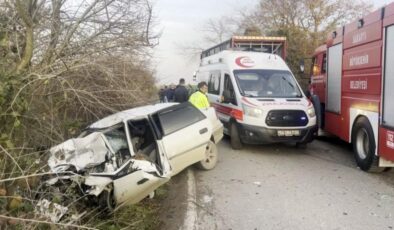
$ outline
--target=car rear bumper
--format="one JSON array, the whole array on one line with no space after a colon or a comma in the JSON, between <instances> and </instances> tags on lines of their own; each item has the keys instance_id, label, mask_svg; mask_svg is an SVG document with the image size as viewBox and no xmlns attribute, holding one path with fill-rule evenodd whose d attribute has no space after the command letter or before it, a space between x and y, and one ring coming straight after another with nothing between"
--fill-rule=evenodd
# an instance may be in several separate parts
<instances>
[{"instance_id":1,"label":"car rear bumper","mask_svg":"<svg viewBox=\"0 0 394 230\"><path fill-rule=\"evenodd\" d=\"M263 144L267 143L290 142L308 142L312 141L314 136L317 131L317 125L313 126L304 128L294 128L290 127L285 130L299 130L300 135L296 136L278 136L278 130L284 130L282 129L275 129L256 126L243 124L238 124L240 135L242 142L249 144Z\"/></svg>"}]
</instances>

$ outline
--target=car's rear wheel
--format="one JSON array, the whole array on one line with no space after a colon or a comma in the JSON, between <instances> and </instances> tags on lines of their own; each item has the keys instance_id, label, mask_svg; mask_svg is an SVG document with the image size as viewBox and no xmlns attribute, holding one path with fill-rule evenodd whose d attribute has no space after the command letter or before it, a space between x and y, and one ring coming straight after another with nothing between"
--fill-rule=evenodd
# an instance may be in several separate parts
<instances>
[{"instance_id":1,"label":"car's rear wheel","mask_svg":"<svg viewBox=\"0 0 394 230\"><path fill-rule=\"evenodd\" d=\"M201 161L196 164L197 167L203 170L209 170L213 169L216 165L218 160L218 152L216 144L212 141L210 141L207 146L206 148L205 155L205 159Z\"/></svg>"},{"instance_id":2,"label":"car's rear wheel","mask_svg":"<svg viewBox=\"0 0 394 230\"><path fill-rule=\"evenodd\" d=\"M230 129L230 138L231 147L236 150L242 149L243 145L240 138L238 128L236 124L237 123L232 123Z\"/></svg>"}]
</instances>

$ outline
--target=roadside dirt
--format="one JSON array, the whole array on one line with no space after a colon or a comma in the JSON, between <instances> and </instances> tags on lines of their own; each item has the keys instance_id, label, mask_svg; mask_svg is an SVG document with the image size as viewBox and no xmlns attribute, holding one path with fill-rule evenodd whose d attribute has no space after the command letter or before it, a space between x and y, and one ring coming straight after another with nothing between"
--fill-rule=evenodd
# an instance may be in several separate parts
<instances>
[{"instance_id":1,"label":"roadside dirt","mask_svg":"<svg viewBox=\"0 0 394 230\"><path fill-rule=\"evenodd\" d=\"M160 214L159 219L160 223L157 229L175 230L179 230L183 223L185 216L187 205L187 169L174 177L166 184L167 190L166 198L163 200L162 205L159 211Z\"/></svg>"}]
</instances>

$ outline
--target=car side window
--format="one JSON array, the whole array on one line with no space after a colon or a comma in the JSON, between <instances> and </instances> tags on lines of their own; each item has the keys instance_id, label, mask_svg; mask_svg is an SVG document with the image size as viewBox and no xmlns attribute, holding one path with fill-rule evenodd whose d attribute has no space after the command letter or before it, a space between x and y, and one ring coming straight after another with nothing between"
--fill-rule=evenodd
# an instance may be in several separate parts
<instances>
[{"instance_id":1,"label":"car side window","mask_svg":"<svg viewBox=\"0 0 394 230\"><path fill-rule=\"evenodd\" d=\"M210 72L208 84L208 93L212 94L219 95L220 89L220 82L221 78L220 71L214 71Z\"/></svg>"},{"instance_id":2,"label":"car side window","mask_svg":"<svg viewBox=\"0 0 394 230\"><path fill-rule=\"evenodd\" d=\"M185 103L175 106L171 107L161 112L159 112L158 116L163 133L164 136L171 134L177 131L186 127L202 120L206 118L204 114L199 110L189 103Z\"/></svg>"}]
</instances>

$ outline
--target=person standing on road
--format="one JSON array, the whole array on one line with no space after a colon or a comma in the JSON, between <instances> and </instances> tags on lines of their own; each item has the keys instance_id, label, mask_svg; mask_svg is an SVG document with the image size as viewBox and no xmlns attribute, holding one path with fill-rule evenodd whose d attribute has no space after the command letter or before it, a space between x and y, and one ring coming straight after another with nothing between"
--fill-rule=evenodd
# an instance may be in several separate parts
<instances>
[{"instance_id":1,"label":"person standing on road","mask_svg":"<svg viewBox=\"0 0 394 230\"><path fill-rule=\"evenodd\" d=\"M165 91L164 87L161 87L158 93L160 102L161 103L165 102L165 98L164 100L165 96Z\"/></svg>"},{"instance_id":2,"label":"person standing on road","mask_svg":"<svg viewBox=\"0 0 394 230\"><path fill-rule=\"evenodd\" d=\"M177 102L182 103L187 101L189 96L188 90L186 89L185 84L185 79L181 78L179 82L179 84L176 88L174 94L174 101Z\"/></svg>"},{"instance_id":3,"label":"person standing on road","mask_svg":"<svg viewBox=\"0 0 394 230\"><path fill-rule=\"evenodd\" d=\"M210 105L206 94L208 90L208 86L206 82L203 81L199 83L197 87L198 87L198 91L197 91L190 96L189 101L192 104L199 109L204 109L209 107Z\"/></svg>"},{"instance_id":4,"label":"person standing on road","mask_svg":"<svg viewBox=\"0 0 394 230\"><path fill-rule=\"evenodd\" d=\"M168 102L167 94L168 88L167 86L164 86L163 95L163 102L166 103Z\"/></svg>"},{"instance_id":5,"label":"person standing on road","mask_svg":"<svg viewBox=\"0 0 394 230\"><path fill-rule=\"evenodd\" d=\"M175 84L171 84L167 91L166 92L167 101L169 102L173 102L174 100L174 94L175 88Z\"/></svg>"}]
</instances>

